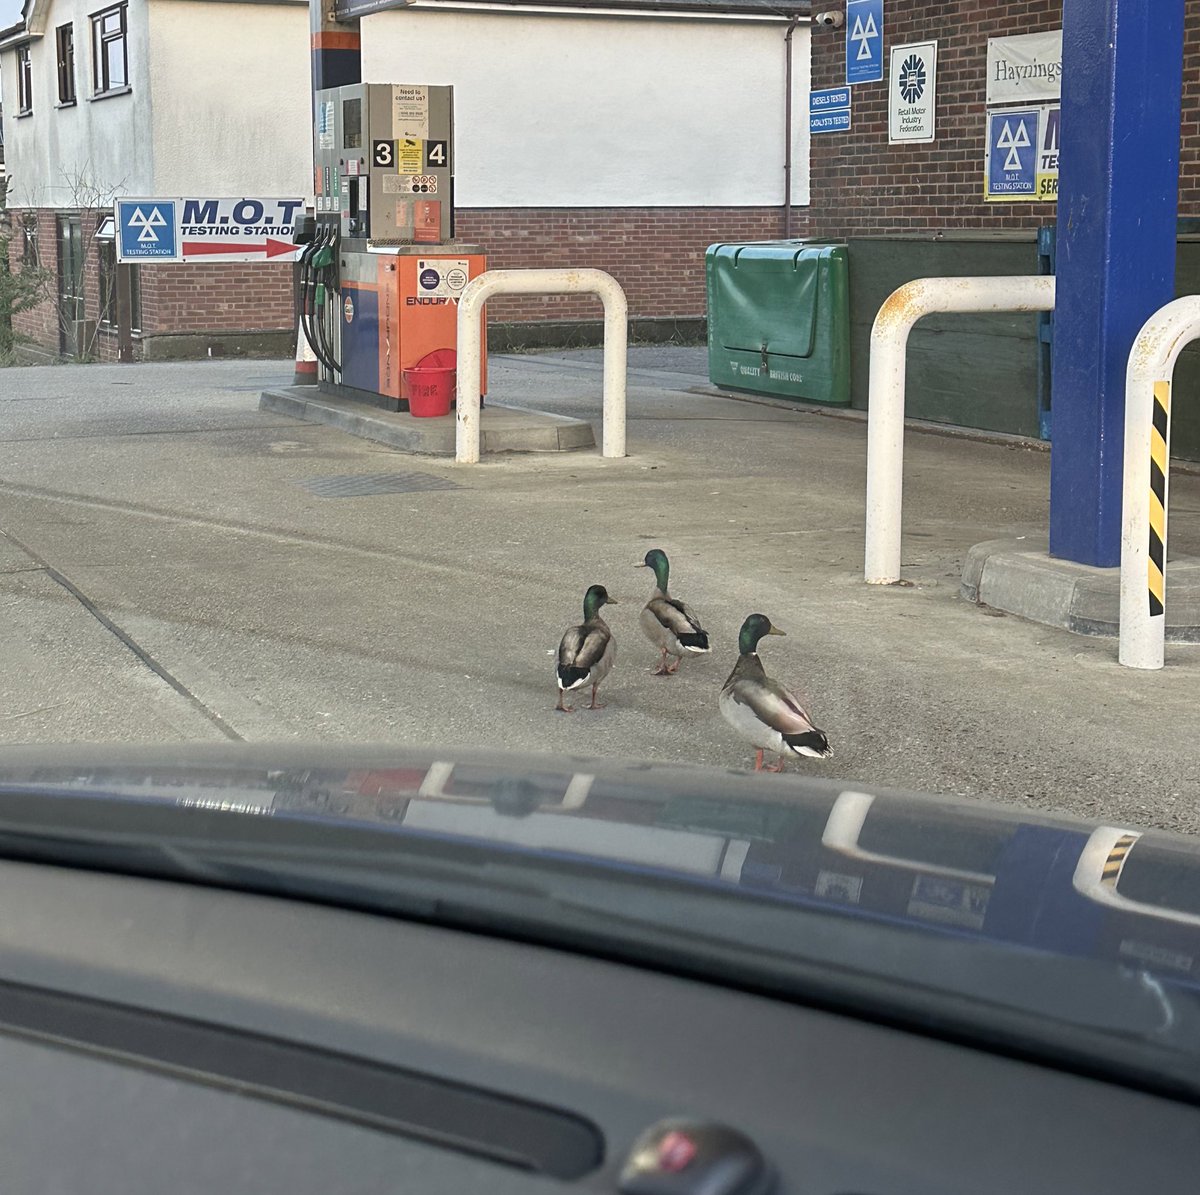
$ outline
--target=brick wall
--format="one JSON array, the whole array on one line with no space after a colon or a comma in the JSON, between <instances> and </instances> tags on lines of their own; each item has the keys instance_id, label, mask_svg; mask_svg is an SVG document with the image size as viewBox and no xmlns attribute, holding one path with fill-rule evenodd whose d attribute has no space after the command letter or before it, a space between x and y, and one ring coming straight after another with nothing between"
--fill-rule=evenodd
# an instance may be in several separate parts
<instances>
[{"instance_id":1,"label":"brick wall","mask_svg":"<svg viewBox=\"0 0 1200 1195\"><path fill-rule=\"evenodd\" d=\"M174 333L223 334L293 331L295 326L291 264L261 263L139 266L142 310L141 331L144 337ZM13 317L14 332L53 353L59 350L59 325L55 304L50 301ZM99 320L100 303L99 245L94 236L99 213L83 213L82 236L85 256L84 289L86 319ZM53 209L38 209L31 212L37 224L40 264L54 276L49 289L57 293L58 245L57 214ZM92 353L101 360L117 360L117 335L115 329L99 328ZM22 241L19 230L26 211L13 211L14 235L10 244L10 259L14 269L21 269ZM140 356L141 337L134 336L134 356Z\"/></svg>"},{"instance_id":2,"label":"brick wall","mask_svg":"<svg viewBox=\"0 0 1200 1195\"><path fill-rule=\"evenodd\" d=\"M704 252L714 242L776 238L782 235L783 213L778 207L714 208L461 209L457 212L456 237L483 245L491 268L597 267L611 273L626 291L631 317L701 317L705 311ZM539 296L492 300L488 305L491 322L593 319L601 317L599 300L569 296ZM794 229L800 233L806 226L804 209L795 209Z\"/></svg>"},{"instance_id":3,"label":"brick wall","mask_svg":"<svg viewBox=\"0 0 1200 1195\"><path fill-rule=\"evenodd\" d=\"M494 268L591 266L608 271L624 286L633 318L700 317L705 313L704 251L712 242L778 238L784 229L781 207L715 208L465 209L458 212L456 236L483 245ZM206 334L288 330L294 327L291 266L279 263L258 265L215 264L140 266L143 335L178 333ZM495 300L488 307L493 322L530 322L600 318L600 302L589 297L537 296ZM57 348L57 325L53 308L49 306L19 317L18 330L50 349ZM89 319L99 312L99 276L95 245L89 245L85 286ZM55 212L38 212L44 259L54 269L56 245ZM103 361L116 359L116 334L100 330L95 352ZM804 208L794 210L793 229L799 235L808 227Z\"/></svg>"},{"instance_id":4,"label":"brick wall","mask_svg":"<svg viewBox=\"0 0 1200 1195\"><path fill-rule=\"evenodd\" d=\"M182 264L141 267L142 330L146 335L168 333L225 333L294 330L292 265L278 263Z\"/></svg>"},{"instance_id":5,"label":"brick wall","mask_svg":"<svg viewBox=\"0 0 1200 1195\"><path fill-rule=\"evenodd\" d=\"M1181 147L1180 215L1194 217L1200 214L1200 5L1191 0L1185 6L1185 33L1184 66L1181 123L1182 142Z\"/></svg>"},{"instance_id":6,"label":"brick wall","mask_svg":"<svg viewBox=\"0 0 1200 1195\"><path fill-rule=\"evenodd\" d=\"M1054 30L1062 26L1062 0L1014 0L1004 5L985 0L887 0L884 60L889 65L891 45L938 38L938 99L935 142L925 145L888 145L886 81L852 88L853 126L849 133L821 135L812 138L810 222L815 235L835 237L894 233L912 229L1032 229L1055 220L1055 204L985 203L982 198L985 128L986 44L989 37ZM1200 216L1200 4L1188 3L1186 10L1180 198L1180 215ZM814 28L812 35L812 87L816 89L844 83L845 30Z\"/></svg>"},{"instance_id":7,"label":"brick wall","mask_svg":"<svg viewBox=\"0 0 1200 1195\"><path fill-rule=\"evenodd\" d=\"M990 0L887 0L885 28L885 81L852 88L852 130L812 137L810 220L815 235L838 237L942 228L1030 229L1054 220L1054 203L986 203L982 200L985 129L986 46L989 37L1046 31L1062 27L1062 0L1014 0L1000 5ZM934 38L938 39L936 140L928 144L888 145L887 75L892 45ZM845 83L845 30L814 28L812 35L812 88L817 89Z\"/></svg>"},{"instance_id":8,"label":"brick wall","mask_svg":"<svg viewBox=\"0 0 1200 1195\"><path fill-rule=\"evenodd\" d=\"M714 242L778 238L784 229L781 207L713 208L464 209L457 212L457 237L483 245L493 268L589 266L607 270L624 286L633 318L700 317L705 313L704 252ZM291 265L269 264L141 265L142 334L259 332L294 329ZM493 322L527 322L600 318L600 302L589 297L537 296L495 300L488 306ZM20 316L17 329L49 349L57 348L57 323L52 307ZM99 275L95 244L89 245L85 286L89 319L99 312ZM55 212L38 212L44 260L53 269L56 263ZM99 331L95 354L104 360L116 359L116 332ZM801 235L808 227L805 209L796 208L793 231Z\"/></svg>"},{"instance_id":9,"label":"brick wall","mask_svg":"<svg viewBox=\"0 0 1200 1195\"><path fill-rule=\"evenodd\" d=\"M17 272L24 267L24 239L21 231L26 215L32 215L37 229L37 252L41 265L53 274L57 267L57 232L54 213L46 210L28 212L18 209L12 212L13 233L9 246L10 268ZM27 338L57 352L59 329L56 307L51 299L37 306L15 315L12 320L14 332L19 338ZM56 285L52 278L49 287L52 293Z\"/></svg>"}]
</instances>

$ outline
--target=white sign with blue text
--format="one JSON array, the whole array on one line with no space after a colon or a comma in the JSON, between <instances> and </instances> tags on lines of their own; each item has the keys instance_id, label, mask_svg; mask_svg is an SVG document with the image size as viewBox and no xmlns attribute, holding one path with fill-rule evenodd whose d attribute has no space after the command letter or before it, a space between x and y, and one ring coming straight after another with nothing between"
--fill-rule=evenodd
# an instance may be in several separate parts
<instances>
[{"instance_id":1,"label":"white sign with blue text","mask_svg":"<svg viewBox=\"0 0 1200 1195\"><path fill-rule=\"evenodd\" d=\"M851 128L851 93L849 85L839 87L817 90L810 93L810 134L818 134L847 131Z\"/></svg>"},{"instance_id":2,"label":"white sign with blue text","mask_svg":"<svg viewBox=\"0 0 1200 1195\"><path fill-rule=\"evenodd\" d=\"M883 0L847 0L845 23L846 33L846 80L849 85L881 81L884 73L883 58Z\"/></svg>"},{"instance_id":3,"label":"white sign with blue text","mask_svg":"<svg viewBox=\"0 0 1200 1195\"><path fill-rule=\"evenodd\" d=\"M301 247L294 242L297 221L304 212L305 202L303 198L201 197L176 197L168 198L128 198L115 201L118 261L124 262L241 262L294 260Z\"/></svg>"}]
</instances>

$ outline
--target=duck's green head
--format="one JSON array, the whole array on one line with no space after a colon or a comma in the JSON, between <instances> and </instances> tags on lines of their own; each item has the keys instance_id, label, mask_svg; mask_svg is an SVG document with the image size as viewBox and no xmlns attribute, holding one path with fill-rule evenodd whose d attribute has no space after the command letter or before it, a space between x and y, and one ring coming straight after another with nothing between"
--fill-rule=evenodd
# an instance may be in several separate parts
<instances>
[{"instance_id":1,"label":"duck's green head","mask_svg":"<svg viewBox=\"0 0 1200 1195\"><path fill-rule=\"evenodd\" d=\"M611 598L604 586L596 584L589 587L584 597L584 620L588 621L595 617L603 606L607 604L618 604L615 599Z\"/></svg>"},{"instance_id":2,"label":"duck's green head","mask_svg":"<svg viewBox=\"0 0 1200 1195\"><path fill-rule=\"evenodd\" d=\"M665 552L658 548L654 548L647 552L641 567L649 567L654 571L657 587L665 593L667 590L669 574L669 562Z\"/></svg>"},{"instance_id":3,"label":"duck's green head","mask_svg":"<svg viewBox=\"0 0 1200 1195\"><path fill-rule=\"evenodd\" d=\"M762 637L769 635L785 635L785 632L772 625L768 617L759 613L754 613L747 617L741 628L739 636L739 652L744 655L755 653L759 642Z\"/></svg>"}]
</instances>

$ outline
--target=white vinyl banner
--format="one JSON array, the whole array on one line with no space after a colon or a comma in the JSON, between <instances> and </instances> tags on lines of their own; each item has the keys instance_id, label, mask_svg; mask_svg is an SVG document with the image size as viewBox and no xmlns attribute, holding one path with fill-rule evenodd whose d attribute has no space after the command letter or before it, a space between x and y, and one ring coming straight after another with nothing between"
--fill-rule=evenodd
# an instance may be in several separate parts
<instances>
[{"instance_id":1,"label":"white vinyl banner","mask_svg":"<svg viewBox=\"0 0 1200 1195\"><path fill-rule=\"evenodd\" d=\"M1059 99L1061 92L1062 54L1062 30L989 39L987 50L986 105L1019 104L1034 101Z\"/></svg>"}]
</instances>

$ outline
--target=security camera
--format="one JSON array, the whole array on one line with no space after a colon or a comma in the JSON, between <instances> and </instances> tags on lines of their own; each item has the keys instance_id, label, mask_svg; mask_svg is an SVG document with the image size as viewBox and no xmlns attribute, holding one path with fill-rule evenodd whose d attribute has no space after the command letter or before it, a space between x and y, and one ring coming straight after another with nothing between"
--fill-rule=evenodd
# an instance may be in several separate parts
<instances>
[{"instance_id":1,"label":"security camera","mask_svg":"<svg viewBox=\"0 0 1200 1195\"><path fill-rule=\"evenodd\" d=\"M813 18L814 23L820 26L831 28L841 28L845 19L843 11L827 11L825 12L817 13Z\"/></svg>"}]
</instances>

